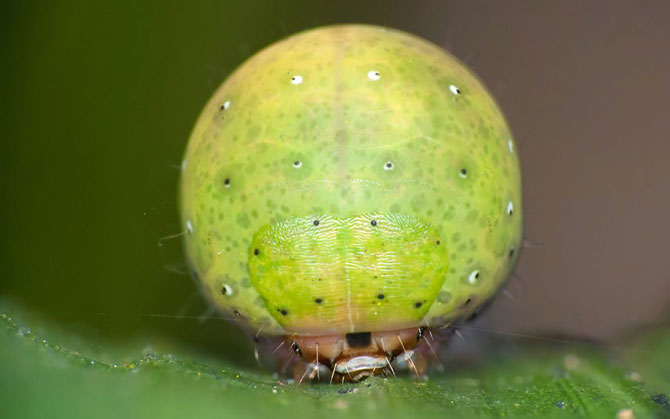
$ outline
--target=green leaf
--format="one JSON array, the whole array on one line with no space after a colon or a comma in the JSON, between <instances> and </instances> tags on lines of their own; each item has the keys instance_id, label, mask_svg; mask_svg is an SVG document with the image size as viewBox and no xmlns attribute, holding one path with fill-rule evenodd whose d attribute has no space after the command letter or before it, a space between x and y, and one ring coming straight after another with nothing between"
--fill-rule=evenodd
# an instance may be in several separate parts
<instances>
[{"instance_id":1,"label":"green leaf","mask_svg":"<svg viewBox=\"0 0 670 419\"><path fill-rule=\"evenodd\" d=\"M623 356L627 364L634 368L630 373L630 377L644 382L646 387L651 391L657 393L653 395L656 402L664 406L668 413L668 417L670 417L670 402L668 393L670 389L670 327L666 326L645 332L642 336L636 337L632 337L628 339L631 343L627 346Z\"/></svg>"},{"instance_id":2,"label":"green leaf","mask_svg":"<svg viewBox=\"0 0 670 419\"><path fill-rule=\"evenodd\" d=\"M667 394L669 388L667 355L670 348L670 329L662 330L631 345L624 358L634 364L626 367L616 362L605 352L586 345L530 346L514 351L497 351L472 364L463 365L449 364L443 373L431 373L425 381L408 376L393 378L373 378L359 384L302 384L290 383L267 372L261 372L209 357L187 348L171 351L160 351L129 345L125 347L100 347L67 335L48 323L39 325L42 334L36 333L15 317L32 318L30 314L17 307L2 303L0 307L0 340L0 409L5 417L269 417L275 418L356 417L376 418L409 417L533 416L540 417L566 416L613 417L630 409L636 418L668 415ZM648 372L653 390L648 390L642 382Z\"/></svg>"}]
</instances>

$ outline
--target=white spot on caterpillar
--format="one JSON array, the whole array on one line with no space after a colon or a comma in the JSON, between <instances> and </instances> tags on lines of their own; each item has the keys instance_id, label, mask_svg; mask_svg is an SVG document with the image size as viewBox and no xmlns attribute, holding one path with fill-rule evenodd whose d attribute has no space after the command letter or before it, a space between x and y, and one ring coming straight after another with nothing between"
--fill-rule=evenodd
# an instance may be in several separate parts
<instances>
[{"instance_id":1,"label":"white spot on caterpillar","mask_svg":"<svg viewBox=\"0 0 670 419\"><path fill-rule=\"evenodd\" d=\"M228 100L226 101L225 101L223 105L223 109L226 110L230 107L230 101Z\"/></svg>"},{"instance_id":2,"label":"white spot on caterpillar","mask_svg":"<svg viewBox=\"0 0 670 419\"><path fill-rule=\"evenodd\" d=\"M394 166L392 162L389 161L384 164L384 170L393 170Z\"/></svg>"},{"instance_id":3,"label":"white spot on caterpillar","mask_svg":"<svg viewBox=\"0 0 670 419\"><path fill-rule=\"evenodd\" d=\"M190 220L187 220L186 223L187 230L189 234L192 234L193 232L193 226Z\"/></svg>"},{"instance_id":4,"label":"white spot on caterpillar","mask_svg":"<svg viewBox=\"0 0 670 419\"><path fill-rule=\"evenodd\" d=\"M377 71L372 70L367 73L367 76L370 80L375 81L379 80L381 77L379 72Z\"/></svg>"},{"instance_id":5,"label":"white spot on caterpillar","mask_svg":"<svg viewBox=\"0 0 670 419\"><path fill-rule=\"evenodd\" d=\"M468 278L468 282L471 284L477 283L476 282L479 277L479 270L475 270L471 272Z\"/></svg>"},{"instance_id":6,"label":"white spot on caterpillar","mask_svg":"<svg viewBox=\"0 0 670 419\"><path fill-rule=\"evenodd\" d=\"M508 148L510 153L513 154L514 152L514 145L511 139L508 139Z\"/></svg>"},{"instance_id":7,"label":"white spot on caterpillar","mask_svg":"<svg viewBox=\"0 0 670 419\"><path fill-rule=\"evenodd\" d=\"M511 201L509 201L507 208L507 214L511 216L513 213L514 209L513 202Z\"/></svg>"},{"instance_id":8,"label":"white spot on caterpillar","mask_svg":"<svg viewBox=\"0 0 670 419\"><path fill-rule=\"evenodd\" d=\"M449 87L450 91L455 95L460 95L461 93L460 89L456 86L452 84Z\"/></svg>"},{"instance_id":9,"label":"white spot on caterpillar","mask_svg":"<svg viewBox=\"0 0 670 419\"><path fill-rule=\"evenodd\" d=\"M302 163L303 162L295 160L293 164L294 168L298 169L302 167Z\"/></svg>"},{"instance_id":10,"label":"white spot on caterpillar","mask_svg":"<svg viewBox=\"0 0 670 419\"><path fill-rule=\"evenodd\" d=\"M294 85L298 85L302 83L303 81L303 80L302 76L298 75L294 75L291 79L291 83Z\"/></svg>"},{"instance_id":11,"label":"white spot on caterpillar","mask_svg":"<svg viewBox=\"0 0 670 419\"><path fill-rule=\"evenodd\" d=\"M181 164L181 170L183 173L186 169L187 165L187 163L186 159L184 159Z\"/></svg>"},{"instance_id":12,"label":"white spot on caterpillar","mask_svg":"<svg viewBox=\"0 0 670 419\"><path fill-rule=\"evenodd\" d=\"M228 284L224 284L222 288L222 294L225 295L229 296L233 295L233 289Z\"/></svg>"}]
</instances>

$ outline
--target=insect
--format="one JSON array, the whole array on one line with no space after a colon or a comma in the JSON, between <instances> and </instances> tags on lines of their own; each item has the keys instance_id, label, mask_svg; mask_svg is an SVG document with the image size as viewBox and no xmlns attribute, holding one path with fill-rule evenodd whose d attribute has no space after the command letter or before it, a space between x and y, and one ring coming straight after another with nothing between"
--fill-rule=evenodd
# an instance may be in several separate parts
<instances>
[{"instance_id":1,"label":"insect","mask_svg":"<svg viewBox=\"0 0 670 419\"><path fill-rule=\"evenodd\" d=\"M188 260L210 302L256 336L276 337L297 358L302 378L329 375L331 380L356 381L387 372L403 362L422 374L425 364L420 358L426 334L470 316L496 293L514 268L522 238L521 171L511 132L498 106L479 80L459 61L435 45L405 32L367 25L341 25L308 30L271 45L246 61L220 86L202 112L192 132L182 166L181 211Z\"/></svg>"}]
</instances>

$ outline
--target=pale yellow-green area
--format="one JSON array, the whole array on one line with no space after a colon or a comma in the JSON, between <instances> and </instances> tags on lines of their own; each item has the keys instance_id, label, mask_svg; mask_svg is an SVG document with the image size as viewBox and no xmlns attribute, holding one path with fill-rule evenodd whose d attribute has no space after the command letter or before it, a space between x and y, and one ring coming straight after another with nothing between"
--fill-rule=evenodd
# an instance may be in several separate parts
<instances>
[{"instance_id":1,"label":"pale yellow-green area","mask_svg":"<svg viewBox=\"0 0 670 419\"><path fill-rule=\"evenodd\" d=\"M249 59L228 78L205 107L193 131L185 157L181 188L183 222L189 259L211 301L250 330L271 334L286 334L308 329L309 333L348 332L353 328L368 327L368 316L350 314L351 296L340 294L329 296L343 302L341 312L320 316L323 306L307 298L306 285L296 282L293 295L287 273L253 270L254 237L291 220L329 219L346 220L373 214L383 217L410 217L435 234L444 250L444 265L429 263L430 252L411 260L415 266L397 266L398 272L414 273L403 279L407 295L385 300L390 306L409 303L437 267L445 265L438 291L423 293L432 297L421 305L421 317L409 309L385 312L374 327L440 325L469 314L495 293L513 269L521 241L522 213L519 163L511 134L499 109L479 80L461 63L441 49L421 39L402 32L372 26L350 25L321 28L301 33L274 44ZM330 281L353 281L341 266L334 266L327 282L313 285L315 299L322 290L337 289ZM357 284L375 270L372 256L350 273ZM308 252L301 253L300 263L315 263L328 253L315 252L311 261ZM371 282L365 293L391 284ZM360 225L353 223L346 234L355 234ZM400 237L407 233L400 231L385 238ZM287 316L276 310L285 305ZM290 288L281 292L272 288L281 286ZM340 246L335 255L350 249ZM308 234L304 227L295 234Z\"/></svg>"}]
</instances>

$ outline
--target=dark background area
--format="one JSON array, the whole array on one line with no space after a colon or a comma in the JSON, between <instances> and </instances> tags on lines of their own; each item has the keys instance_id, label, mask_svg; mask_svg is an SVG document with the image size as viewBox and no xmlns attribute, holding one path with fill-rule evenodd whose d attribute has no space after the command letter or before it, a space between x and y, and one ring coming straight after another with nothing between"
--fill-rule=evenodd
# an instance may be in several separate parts
<instances>
[{"instance_id":1,"label":"dark background area","mask_svg":"<svg viewBox=\"0 0 670 419\"><path fill-rule=\"evenodd\" d=\"M293 32L332 23L357 22L387 25L426 37L465 61L491 89L506 115L517 140L523 167L527 246L508 289L487 313L481 326L490 331L530 334L554 334L612 339L624 332L666 319L670 301L669 192L670 4L663 1L628 2L444 1L399 2L141 1L98 2L78 1L9 1L0 6L1 84L0 120L2 133L0 172L2 232L0 294L24 304L75 333L119 340L155 334L216 349L246 340L222 321L197 321L206 308L186 272L180 239L158 240L180 232L177 213L177 169L191 129L207 99L230 72L253 53Z\"/></svg>"}]
</instances>

